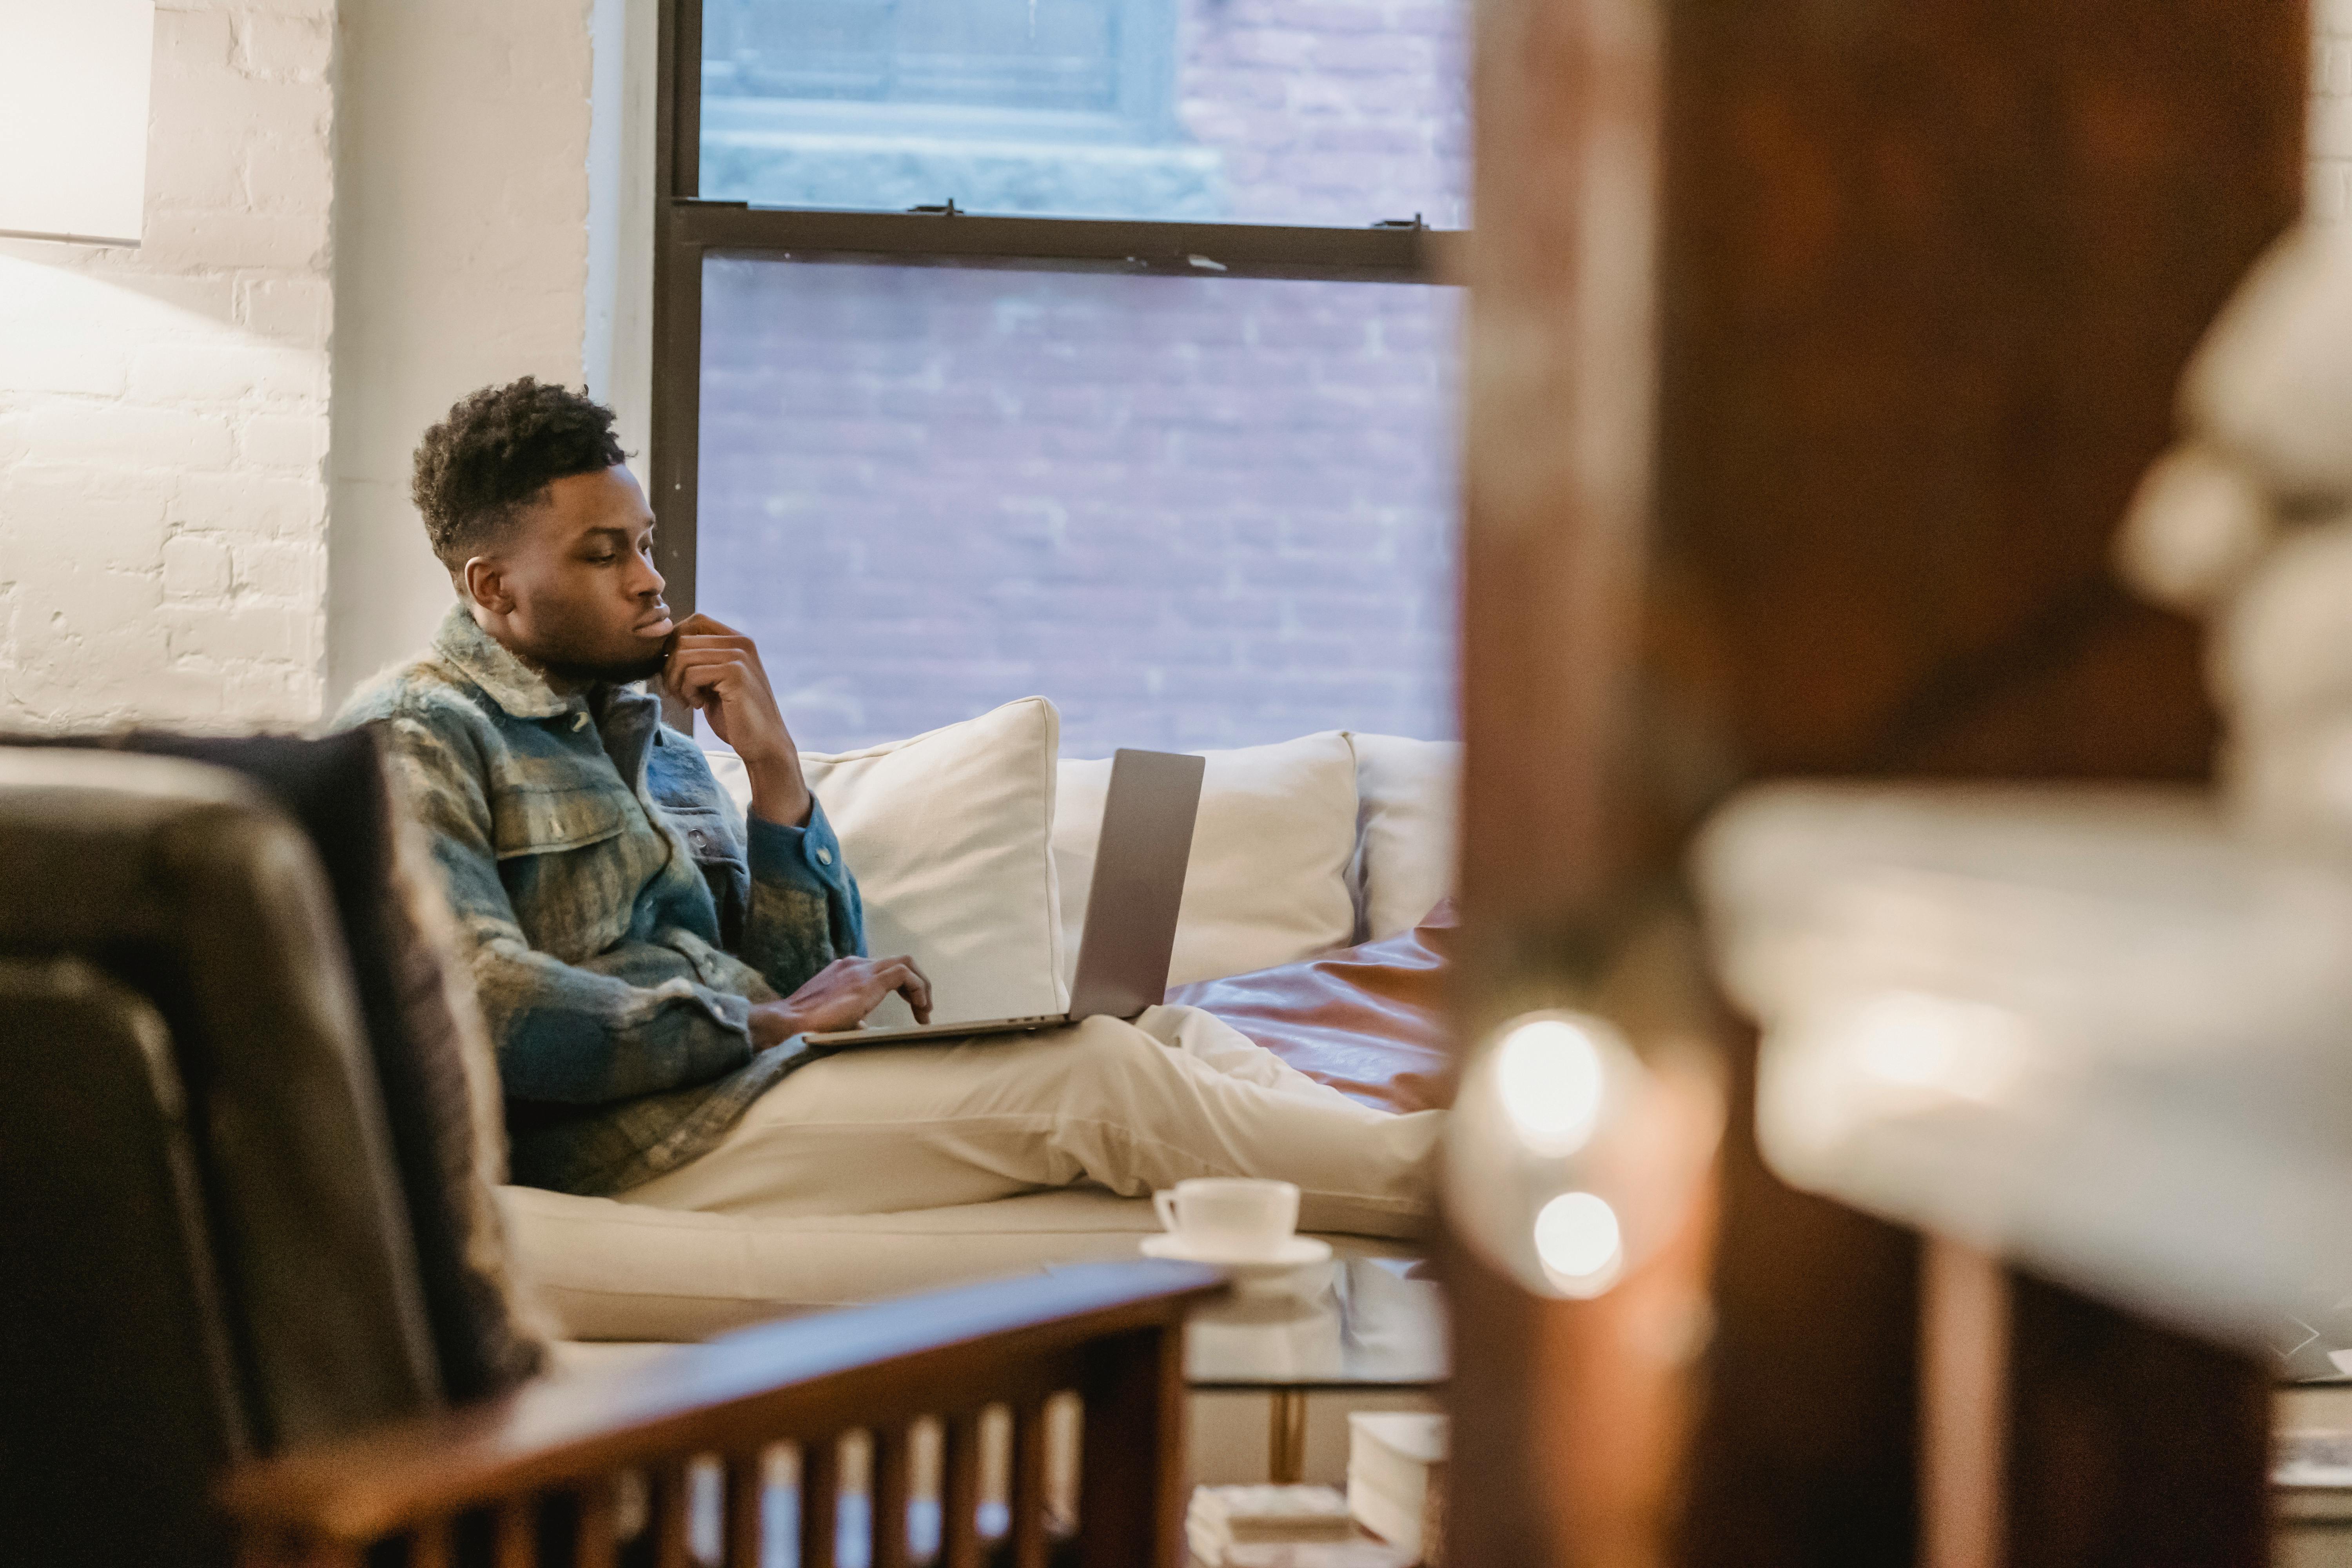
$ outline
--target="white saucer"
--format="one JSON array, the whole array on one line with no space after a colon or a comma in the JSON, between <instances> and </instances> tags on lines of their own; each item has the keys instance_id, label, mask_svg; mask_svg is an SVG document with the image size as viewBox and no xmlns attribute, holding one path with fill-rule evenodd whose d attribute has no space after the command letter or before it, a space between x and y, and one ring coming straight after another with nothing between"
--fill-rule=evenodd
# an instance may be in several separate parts
<instances>
[{"instance_id":1,"label":"white saucer","mask_svg":"<svg viewBox=\"0 0 2352 1568\"><path fill-rule=\"evenodd\" d=\"M1163 1234L1143 1237L1139 1247L1150 1258L1208 1264L1229 1271L1237 1286L1244 1288L1275 1282L1305 1268L1328 1261L1332 1256L1331 1244L1318 1237L1293 1236L1271 1255L1241 1258L1193 1250L1174 1235Z\"/></svg>"}]
</instances>

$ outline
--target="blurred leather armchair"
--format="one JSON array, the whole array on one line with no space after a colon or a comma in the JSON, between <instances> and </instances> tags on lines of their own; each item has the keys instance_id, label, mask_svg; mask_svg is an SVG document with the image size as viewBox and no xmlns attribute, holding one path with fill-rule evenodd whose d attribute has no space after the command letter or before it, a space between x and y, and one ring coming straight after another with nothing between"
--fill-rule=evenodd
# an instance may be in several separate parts
<instances>
[{"instance_id":1,"label":"blurred leather armchair","mask_svg":"<svg viewBox=\"0 0 2352 1568\"><path fill-rule=\"evenodd\" d=\"M941 1560L976 1563L980 1415L1007 1405L1014 1429L1009 1529L997 1549L1020 1564L1043 1564L1053 1546L1045 1489L1046 1401L1076 1392L1087 1410L1075 1532L1063 1547L1085 1563L1174 1563L1180 1542L1181 1321L1186 1305L1220 1286L1207 1271L1147 1263L1079 1269L772 1325L612 1374L546 1379L524 1285L509 1274L492 1186L500 1174L493 1069L462 983L444 962L437 895L403 837L371 735L316 741L163 738L0 746L0 1534L25 1561L56 1563L350 1562L404 1537L409 1562L686 1562L690 1467L721 1462L726 1563L760 1561L769 1447L797 1443L803 1563L834 1561L842 1436L871 1435L871 1563L908 1562L910 1431L923 1418L942 1419Z\"/></svg>"}]
</instances>

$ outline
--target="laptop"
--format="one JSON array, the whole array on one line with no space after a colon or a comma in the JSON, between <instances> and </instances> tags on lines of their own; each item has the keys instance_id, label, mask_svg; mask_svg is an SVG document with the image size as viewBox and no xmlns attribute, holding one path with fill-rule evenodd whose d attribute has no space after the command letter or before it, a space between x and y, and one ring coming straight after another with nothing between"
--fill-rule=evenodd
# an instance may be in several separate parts
<instances>
[{"instance_id":1,"label":"laptop","mask_svg":"<svg viewBox=\"0 0 2352 1568\"><path fill-rule=\"evenodd\" d=\"M1163 1000L1205 765L1202 757L1123 749L1115 753L1067 1012L1048 1016L819 1032L802 1037L817 1054L982 1036L1034 1033L1103 1015L1127 1019Z\"/></svg>"}]
</instances>

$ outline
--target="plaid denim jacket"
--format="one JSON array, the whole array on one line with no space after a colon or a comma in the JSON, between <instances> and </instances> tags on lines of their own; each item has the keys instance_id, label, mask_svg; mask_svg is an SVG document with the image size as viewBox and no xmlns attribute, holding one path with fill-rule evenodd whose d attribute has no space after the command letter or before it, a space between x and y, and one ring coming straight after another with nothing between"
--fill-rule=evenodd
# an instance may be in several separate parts
<instances>
[{"instance_id":1,"label":"plaid denim jacket","mask_svg":"<svg viewBox=\"0 0 2352 1568\"><path fill-rule=\"evenodd\" d=\"M660 722L658 700L629 687L564 698L478 627L463 604L452 607L427 655L357 692L335 723L377 725L409 807L430 833L497 1051L517 1182L585 1194L619 1193L709 1150L758 1095L806 1058L799 1037L755 1052L747 1024L751 1005L790 994L831 961L864 951L862 910L856 886L820 806L803 828L742 817L690 738Z\"/></svg>"}]
</instances>

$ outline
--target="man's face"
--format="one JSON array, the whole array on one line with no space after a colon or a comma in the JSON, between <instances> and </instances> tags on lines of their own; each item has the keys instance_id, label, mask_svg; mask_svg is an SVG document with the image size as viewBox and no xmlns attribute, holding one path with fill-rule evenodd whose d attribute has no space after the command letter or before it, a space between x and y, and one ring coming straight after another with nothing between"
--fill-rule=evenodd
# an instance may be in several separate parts
<instances>
[{"instance_id":1,"label":"man's face","mask_svg":"<svg viewBox=\"0 0 2352 1568\"><path fill-rule=\"evenodd\" d=\"M651 562L654 519L635 479L625 467L616 465L604 470L559 479L549 486L543 500L526 508L495 553L499 598L510 604L491 629L510 649L555 676L567 680L623 682L646 679L661 670L673 621L662 597L664 580Z\"/></svg>"}]
</instances>

